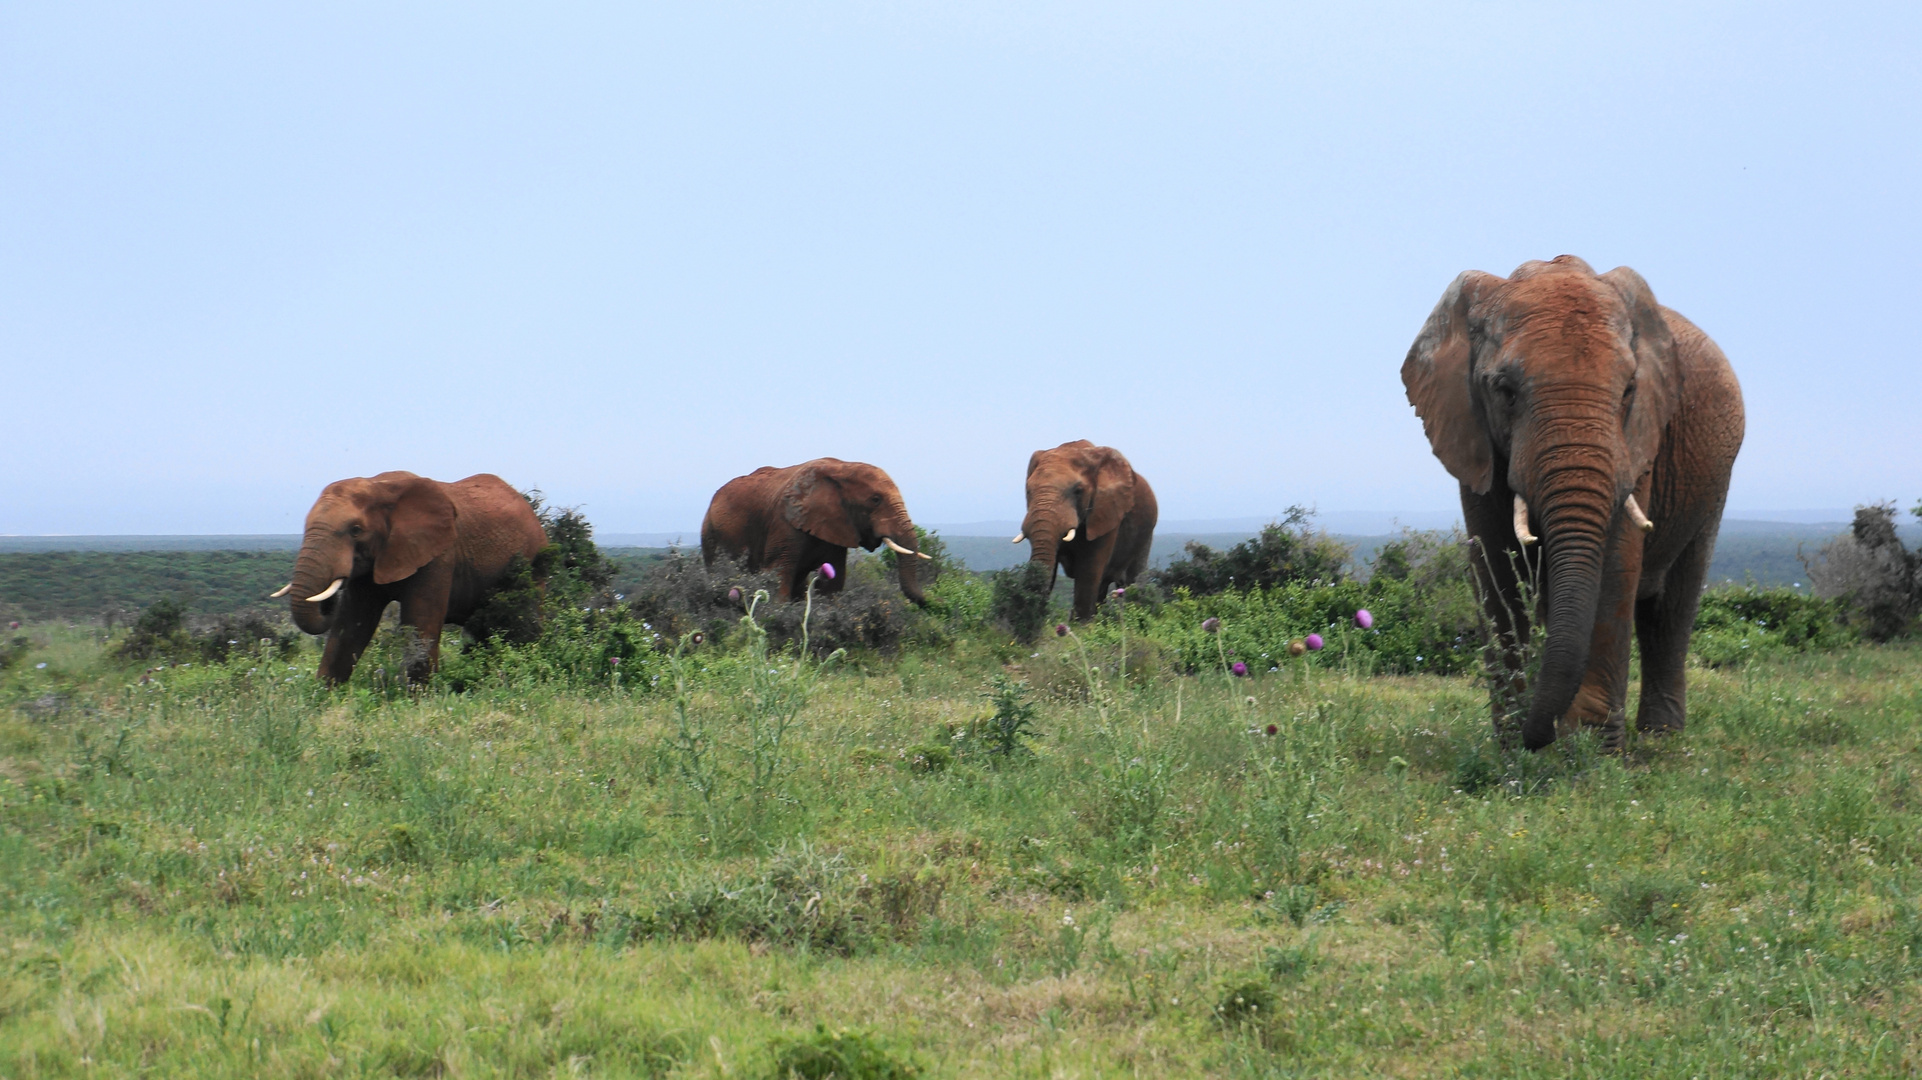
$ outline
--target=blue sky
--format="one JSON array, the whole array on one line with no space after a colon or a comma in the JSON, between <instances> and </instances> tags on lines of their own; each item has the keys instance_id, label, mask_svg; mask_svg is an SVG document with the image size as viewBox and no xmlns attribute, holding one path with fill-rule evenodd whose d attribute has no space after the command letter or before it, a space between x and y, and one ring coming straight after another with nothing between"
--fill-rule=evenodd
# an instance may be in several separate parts
<instances>
[{"instance_id":1,"label":"blue sky","mask_svg":"<svg viewBox=\"0 0 1922 1080\"><path fill-rule=\"evenodd\" d=\"M1922 288L1922 6L1775 5L874 3L787 5L8 5L0 10L0 363L6 366L0 532L289 532L327 481L399 467L447 479L487 470L584 509L604 532L691 528L717 485L756 466L830 455L873 461L893 473L922 522L1016 518L1029 452L1080 436L1122 448L1156 486L1165 519L1262 516L1296 502L1337 510L1447 511L1456 498L1400 391L1398 364L1426 314L1454 274L1573 252L1602 268L1627 263L1724 346L1744 384L1750 420L1731 509L1826 507L1922 495L1922 369L1910 327Z\"/></svg>"}]
</instances>

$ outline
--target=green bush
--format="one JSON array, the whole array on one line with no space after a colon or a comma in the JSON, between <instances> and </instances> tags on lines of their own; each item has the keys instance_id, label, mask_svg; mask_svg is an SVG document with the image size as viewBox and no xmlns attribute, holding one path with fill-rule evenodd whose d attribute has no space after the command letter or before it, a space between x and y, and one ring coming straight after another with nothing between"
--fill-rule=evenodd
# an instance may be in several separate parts
<instances>
[{"instance_id":1,"label":"green bush","mask_svg":"<svg viewBox=\"0 0 1922 1080\"><path fill-rule=\"evenodd\" d=\"M1165 590L1185 589L1191 596L1206 596L1234 589L1270 588L1297 582L1339 582L1343 577L1353 556L1352 548L1307 525L1313 513L1299 506L1291 506L1280 521L1265 526L1256 537L1221 553L1195 540L1185 544L1186 555L1154 575L1154 580Z\"/></svg>"},{"instance_id":2,"label":"green bush","mask_svg":"<svg viewBox=\"0 0 1922 1080\"><path fill-rule=\"evenodd\" d=\"M1054 571L1041 563L1029 561L994 573L991 577L991 598L989 616L1017 640L1025 643L1034 641L1048 620L1048 609L1054 583Z\"/></svg>"},{"instance_id":3,"label":"green bush","mask_svg":"<svg viewBox=\"0 0 1922 1080\"><path fill-rule=\"evenodd\" d=\"M770 1046L771 1066L767 1075L772 1080L910 1080L921 1072L914 1064L899 1060L871 1035L860 1031L832 1030L817 1024L815 1031L806 1037L777 1040Z\"/></svg>"},{"instance_id":4,"label":"green bush","mask_svg":"<svg viewBox=\"0 0 1922 1080\"><path fill-rule=\"evenodd\" d=\"M1715 589L1703 594L1690 644L1691 651L1703 665L1726 666L1742 663L1767 653L1833 648L1857 640L1858 632L1849 625L1846 601L1812 596L1787 587L1763 588L1752 583Z\"/></svg>"}]
</instances>

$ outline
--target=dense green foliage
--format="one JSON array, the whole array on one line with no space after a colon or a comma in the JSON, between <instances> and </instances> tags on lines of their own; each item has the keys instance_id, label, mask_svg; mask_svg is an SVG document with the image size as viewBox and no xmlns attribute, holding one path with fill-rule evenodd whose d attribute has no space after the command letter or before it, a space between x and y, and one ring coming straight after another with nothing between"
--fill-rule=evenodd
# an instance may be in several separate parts
<instances>
[{"instance_id":1,"label":"dense green foliage","mask_svg":"<svg viewBox=\"0 0 1922 1080\"><path fill-rule=\"evenodd\" d=\"M1166 590L1186 590L1190 595L1203 596L1231 590L1266 589L1298 583L1335 583L1343 579L1352 555L1352 548L1309 526L1311 513L1301 506L1289 507L1282 520L1263 527L1257 536L1220 553L1197 541L1185 545L1186 556L1171 563L1155 575L1156 582Z\"/></svg>"}]
</instances>

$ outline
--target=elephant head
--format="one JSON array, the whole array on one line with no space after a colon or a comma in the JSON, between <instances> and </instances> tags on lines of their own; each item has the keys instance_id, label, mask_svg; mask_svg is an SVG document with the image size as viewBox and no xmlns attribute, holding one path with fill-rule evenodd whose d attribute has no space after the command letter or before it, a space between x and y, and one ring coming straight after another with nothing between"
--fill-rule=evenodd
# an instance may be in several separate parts
<instances>
[{"instance_id":1,"label":"elephant head","mask_svg":"<svg viewBox=\"0 0 1922 1080\"><path fill-rule=\"evenodd\" d=\"M292 618L303 632L319 635L328 631L338 604L336 594L351 582L367 578L380 585L403 580L450 548L455 540L456 507L439 483L408 472L394 470L373 477L341 480L326 487L308 514L292 583L288 588Z\"/></svg>"},{"instance_id":2,"label":"elephant head","mask_svg":"<svg viewBox=\"0 0 1922 1080\"><path fill-rule=\"evenodd\" d=\"M1135 504L1136 478L1128 459L1112 448L1098 446L1084 439L1032 454L1026 480L1027 511L1017 542L1024 538L1031 543L1031 561L1045 565L1052 577L1061 543L1077 539L1096 540L1116 529Z\"/></svg>"},{"instance_id":3,"label":"elephant head","mask_svg":"<svg viewBox=\"0 0 1922 1080\"><path fill-rule=\"evenodd\" d=\"M1408 353L1401 375L1436 455L1467 493L1513 497L1514 529L1523 547L1534 542L1530 522L1537 524L1542 540L1541 586L1546 637L1540 674L1521 734L1531 749L1554 741L1556 721L1570 708L1585 671L1609 541L1623 515L1646 531L1651 526L1632 494L1649 473L1681 394L1674 342L1661 308L1641 275L1624 266L1598 276L1584 261L1566 254L1548 263L1527 262L1506 279L1470 270L1452 282ZM1506 544L1489 536L1495 558Z\"/></svg>"},{"instance_id":4,"label":"elephant head","mask_svg":"<svg viewBox=\"0 0 1922 1080\"><path fill-rule=\"evenodd\" d=\"M884 544L896 553L901 591L913 604L926 604L918 580L918 549L918 536L897 486L883 470L872 465L822 457L800 467L780 496L780 511L787 524L828 544L871 551Z\"/></svg>"}]
</instances>

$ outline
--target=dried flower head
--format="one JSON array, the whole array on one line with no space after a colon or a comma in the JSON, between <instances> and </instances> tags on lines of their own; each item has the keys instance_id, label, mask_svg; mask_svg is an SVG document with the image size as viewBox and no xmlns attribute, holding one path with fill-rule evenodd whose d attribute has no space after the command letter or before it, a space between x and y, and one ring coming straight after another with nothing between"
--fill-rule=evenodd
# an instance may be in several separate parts
<instances>
[{"instance_id":1,"label":"dried flower head","mask_svg":"<svg viewBox=\"0 0 1922 1080\"><path fill-rule=\"evenodd\" d=\"M1298 657L1304 654L1306 650L1306 645L1300 640L1294 640L1288 646L1288 654L1293 657Z\"/></svg>"},{"instance_id":2,"label":"dried flower head","mask_svg":"<svg viewBox=\"0 0 1922 1080\"><path fill-rule=\"evenodd\" d=\"M1272 723L1266 726L1266 734L1269 736L1274 736L1278 734L1278 726Z\"/></svg>"},{"instance_id":3,"label":"dried flower head","mask_svg":"<svg viewBox=\"0 0 1922 1080\"><path fill-rule=\"evenodd\" d=\"M1201 629L1206 633L1213 634L1218 632L1220 627L1220 620L1215 617L1209 617L1204 619L1201 625Z\"/></svg>"},{"instance_id":4,"label":"dried flower head","mask_svg":"<svg viewBox=\"0 0 1922 1080\"><path fill-rule=\"evenodd\" d=\"M1317 633L1311 633L1304 638L1304 643L1307 649L1311 651L1318 651L1324 647L1324 641L1321 635Z\"/></svg>"},{"instance_id":5,"label":"dried flower head","mask_svg":"<svg viewBox=\"0 0 1922 1080\"><path fill-rule=\"evenodd\" d=\"M692 634L690 639L692 644L699 645L703 643L705 639L704 632L697 631Z\"/></svg>"},{"instance_id":6,"label":"dried flower head","mask_svg":"<svg viewBox=\"0 0 1922 1080\"><path fill-rule=\"evenodd\" d=\"M1068 632L1068 628L1066 624L1056 624L1055 631L1058 637L1062 637L1066 636Z\"/></svg>"},{"instance_id":7,"label":"dried flower head","mask_svg":"<svg viewBox=\"0 0 1922 1080\"><path fill-rule=\"evenodd\" d=\"M1358 609L1355 614L1355 622L1358 627L1365 630L1372 628L1374 621L1372 614L1366 609Z\"/></svg>"}]
</instances>

